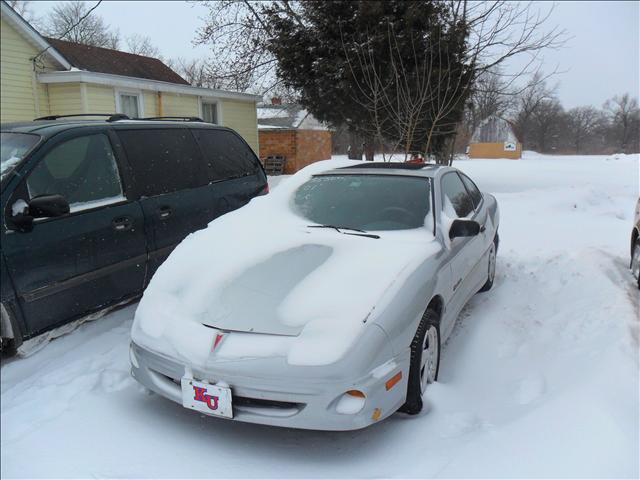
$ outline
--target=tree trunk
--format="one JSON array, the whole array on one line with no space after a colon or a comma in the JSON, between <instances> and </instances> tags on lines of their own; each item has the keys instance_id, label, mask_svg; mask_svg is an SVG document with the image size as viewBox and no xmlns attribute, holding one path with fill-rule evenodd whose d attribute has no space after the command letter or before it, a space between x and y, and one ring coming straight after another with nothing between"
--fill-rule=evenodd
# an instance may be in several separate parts
<instances>
[{"instance_id":1,"label":"tree trunk","mask_svg":"<svg viewBox=\"0 0 640 480\"><path fill-rule=\"evenodd\" d=\"M349 131L349 144L347 149L348 159L353 160L362 160L362 154L360 146L360 142L358 136L354 133Z\"/></svg>"},{"instance_id":2,"label":"tree trunk","mask_svg":"<svg viewBox=\"0 0 640 480\"><path fill-rule=\"evenodd\" d=\"M363 142L363 147L365 158L368 161L374 161L374 154L375 148L373 139L369 138L366 138L364 144Z\"/></svg>"}]
</instances>

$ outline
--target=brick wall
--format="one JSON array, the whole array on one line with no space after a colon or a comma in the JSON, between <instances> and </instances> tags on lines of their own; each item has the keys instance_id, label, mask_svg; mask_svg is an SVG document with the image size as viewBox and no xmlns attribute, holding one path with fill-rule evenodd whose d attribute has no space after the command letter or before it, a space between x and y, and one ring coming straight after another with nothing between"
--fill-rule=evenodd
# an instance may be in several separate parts
<instances>
[{"instance_id":1,"label":"brick wall","mask_svg":"<svg viewBox=\"0 0 640 480\"><path fill-rule=\"evenodd\" d=\"M316 161L331 158L331 132L327 131L317 130L272 129L266 130L262 128L259 132L259 155L261 160L271 155L282 155L286 157L285 173L290 174L294 173L305 166Z\"/></svg>"},{"instance_id":2,"label":"brick wall","mask_svg":"<svg viewBox=\"0 0 640 480\"><path fill-rule=\"evenodd\" d=\"M332 135L330 131L322 130L298 130L296 135L297 145L297 154L296 171L314 162L321 160L326 160L331 158L332 146Z\"/></svg>"}]
</instances>

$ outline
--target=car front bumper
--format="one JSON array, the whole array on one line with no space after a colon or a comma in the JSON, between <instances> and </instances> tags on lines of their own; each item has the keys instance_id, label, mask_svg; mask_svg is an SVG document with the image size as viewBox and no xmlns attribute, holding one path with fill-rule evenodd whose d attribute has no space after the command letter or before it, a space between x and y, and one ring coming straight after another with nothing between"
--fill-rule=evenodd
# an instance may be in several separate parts
<instances>
[{"instance_id":1,"label":"car front bumper","mask_svg":"<svg viewBox=\"0 0 640 480\"><path fill-rule=\"evenodd\" d=\"M348 381L340 379L319 379L311 375L293 380L285 376L279 377L275 376L236 374L226 365L208 367L206 371L192 370L179 361L150 351L131 342L131 375L140 383L156 393L182 405L181 379L185 376L212 384L223 383L231 387L232 393L233 420L268 425L317 430L353 430L363 428L384 419L396 411L405 402L409 367L409 350L402 353L355 381ZM338 413L336 406L341 396L349 390L361 390L366 396L364 406L359 412L352 414ZM401 371L401 379L388 390L385 384L393 376ZM309 367L311 372L318 372L318 367Z\"/></svg>"}]
</instances>

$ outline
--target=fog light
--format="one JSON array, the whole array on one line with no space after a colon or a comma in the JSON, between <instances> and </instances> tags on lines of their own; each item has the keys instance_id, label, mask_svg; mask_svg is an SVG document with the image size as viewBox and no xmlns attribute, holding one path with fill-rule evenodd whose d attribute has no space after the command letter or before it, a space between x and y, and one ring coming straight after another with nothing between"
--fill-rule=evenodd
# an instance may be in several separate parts
<instances>
[{"instance_id":1,"label":"fog light","mask_svg":"<svg viewBox=\"0 0 640 480\"><path fill-rule=\"evenodd\" d=\"M381 416L381 409L379 408L375 408L372 414L371 419L374 421L378 421Z\"/></svg>"},{"instance_id":2,"label":"fog light","mask_svg":"<svg viewBox=\"0 0 640 480\"><path fill-rule=\"evenodd\" d=\"M361 411L364 407L366 400L365 394L358 390L350 390L341 396L336 406L336 411L340 414L351 415L356 414Z\"/></svg>"}]
</instances>

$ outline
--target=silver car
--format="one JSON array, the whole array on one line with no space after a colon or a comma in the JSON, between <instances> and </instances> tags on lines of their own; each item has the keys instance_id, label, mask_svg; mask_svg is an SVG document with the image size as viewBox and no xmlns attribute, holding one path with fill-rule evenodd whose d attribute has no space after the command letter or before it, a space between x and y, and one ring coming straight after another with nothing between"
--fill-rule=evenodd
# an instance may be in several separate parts
<instances>
[{"instance_id":1,"label":"silver car","mask_svg":"<svg viewBox=\"0 0 640 480\"><path fill-rule=\"evenodd\" d=\"M473 294L493 287L498 246L499 209L494 196L480 191L471 179L453 167L419 164L330 161L313 164L280 184L270 195L256 199L241 209L221 217L183 241L157 271L138 306L132 330L130 354L133 378L149 389L190 409L213 416L253 423L319 430L351 430L366 427L399 411L414 415L421 411L428 385L438 379L441 347L453 329L458 314Z\"/></svg>"}]
</instances>

